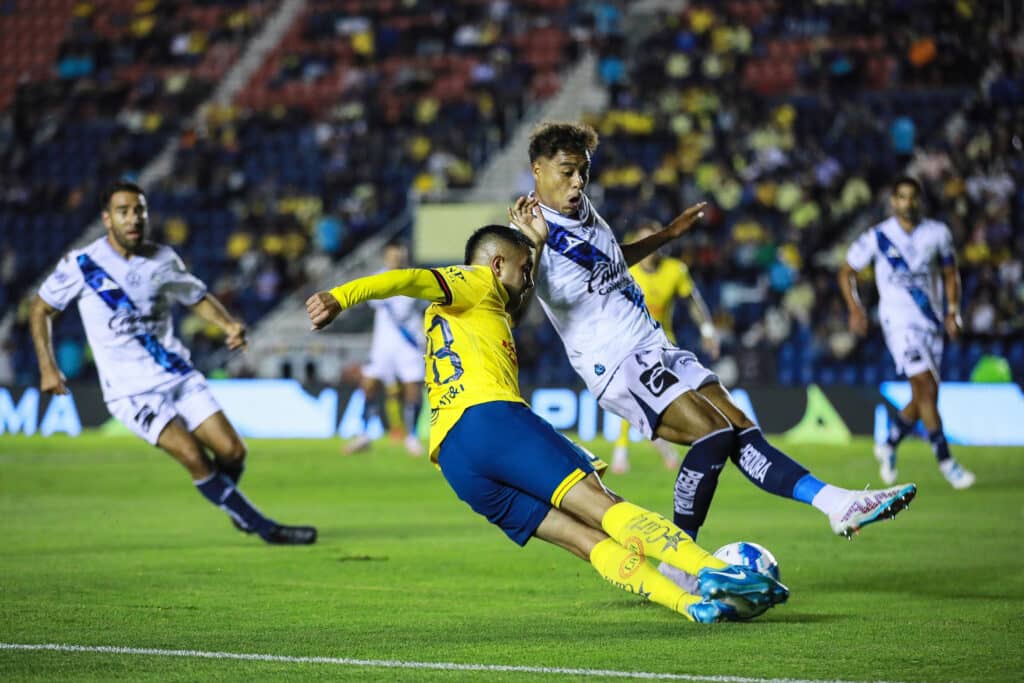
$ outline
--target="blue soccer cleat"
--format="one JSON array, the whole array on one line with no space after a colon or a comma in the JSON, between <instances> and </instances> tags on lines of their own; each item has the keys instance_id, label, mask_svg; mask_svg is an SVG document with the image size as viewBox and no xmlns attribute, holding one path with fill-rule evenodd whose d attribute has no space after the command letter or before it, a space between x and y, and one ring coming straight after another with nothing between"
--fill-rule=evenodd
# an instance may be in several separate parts
<instances>
[{"instance_id":1,"label":"blue soccer cleat","mask_svg":"<svg viewBox=\"0 0 1024 683\"><path fill-rule=\"evenodd\" d=\"M785 602L788 598L789 592L788 588L768 575L758 573L739 565L731 565L721 569L704 568L698 574L698 585L700 593L705 599L742 598L754 608L765 608Z\"/></svg>"},{"instance_id":2,"label":"blue soccer cleat","mask_svg":"<svg viewBox=\"0 0 1024 683\"><path fill-rule=\"evenodd\" d=\"M688 614L695 622L706 624L740 620L736 610L731 606L719 600L705 599L690 605L687 609Z\"/></svg>"}]
</instances>

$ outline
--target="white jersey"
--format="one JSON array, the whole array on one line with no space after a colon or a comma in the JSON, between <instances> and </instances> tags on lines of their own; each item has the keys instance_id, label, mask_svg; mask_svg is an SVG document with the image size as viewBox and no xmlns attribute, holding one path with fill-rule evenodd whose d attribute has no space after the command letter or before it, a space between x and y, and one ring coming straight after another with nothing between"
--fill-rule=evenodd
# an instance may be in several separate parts
<instances>
[{"instance_id":1,"label":"white jersey","mask_svg":"<svg viewBox=\"0 0 1024 683\"><path fill-rule=\"evenodd\" d=\"M52 307L62 311L76 298L85 331L97 366L104 398L108 402L118 398L145 393L180 380L194 371L189 352L174 335L171 308L175 301L189 306L198 303L207 293L204 283L187 271L181 260L171 248L155 244L146 244L140 252L124 259L103 236L84 248L70 251L39 289L39 296Z\"/></svg>"},{"instance_id":2,"label":"white jersey","mask_svg":"<svg viewBox=\"0 0 1024 683\"><path fill-rule=\"evenodd\" d=\"M423 304L415 298L404 296L395 296L385 300L373 300L368 303L375 309L372 343L373 349L382 351L413 350L418 352L421 356L425 347L425 337L423 329Z\"/></svg>"},{"instance_id":3,"label":"white jersey","mask_svg":"<svg viewBox=\"0 0 1024 683\"><path fill-rule=\"evenodd\" d=\"M549 226L549 235L539 263L535 286L542 307L564 344L570 362L595 397L600 397L614 372L630 353L647 348L672 346L661 327L650 315L641 290L630 273L623 254L612 230L593 208L587 197L583 195L577 219L567 217L548 207L540 205Z\"/></svg>"},{"instance_id":4,"label":"white jersey","mask_svg":"<svg viewBox=\"0 0 1024 683\"><path fill-rule=\"evenodd\" d=\"M942 330L943 300L940 287L941 279L936 263L943 266L955 263L955 254L950 231L944 223L924 218L909 234L902 228L895 217L891 217L862 233L850 246L847 255L847 263L857 272L873 262L879 297L879 313L882 324L887 328L908 326L929 330Z\"/></svg>"}]
</instances>

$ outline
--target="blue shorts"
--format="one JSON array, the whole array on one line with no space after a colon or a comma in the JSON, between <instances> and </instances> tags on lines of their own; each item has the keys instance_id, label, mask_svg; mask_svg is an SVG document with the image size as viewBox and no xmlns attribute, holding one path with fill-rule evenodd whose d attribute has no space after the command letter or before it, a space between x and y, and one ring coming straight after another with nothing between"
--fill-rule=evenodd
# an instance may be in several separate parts
<instances>
[{"instance_id":1,"label":"blue shorts","mask_svg":"<svg viewBox=\"0 0 1024 683\"><path fill-rule=\"evenodd\" d=\"M594 469L587 457L570 441L522 403L496 401L469 407L443 440L438 453L438 463L444 476L456 494L474 510L498 526L517 544L524 546L552 507L558 507L566 493Z\"/></svg>"}]
</instances>

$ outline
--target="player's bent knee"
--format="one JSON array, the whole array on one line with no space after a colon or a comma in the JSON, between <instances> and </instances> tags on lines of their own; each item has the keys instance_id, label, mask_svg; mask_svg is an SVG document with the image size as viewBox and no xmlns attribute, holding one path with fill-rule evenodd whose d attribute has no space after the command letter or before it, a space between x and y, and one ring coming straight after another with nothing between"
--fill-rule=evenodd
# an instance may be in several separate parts
<instances>
[{"instance_id":1,"label":"player's bent knee","mask_svg":"<svg viewBox=\"0 0 1024 683\"><path fill-rule=\"evenodd\" d=\"M690 444L707 435L730 427L730 422L711 402L697 392L690 390L676 399L663 414L656 435L676 443Z\"/></svg>"}]
</instances>

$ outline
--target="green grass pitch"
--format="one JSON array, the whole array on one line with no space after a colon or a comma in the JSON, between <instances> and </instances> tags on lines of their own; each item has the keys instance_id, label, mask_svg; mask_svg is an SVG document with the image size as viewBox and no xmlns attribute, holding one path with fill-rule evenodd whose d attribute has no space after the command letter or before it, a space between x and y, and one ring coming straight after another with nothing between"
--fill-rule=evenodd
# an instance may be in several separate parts
<instances>
[{"instance_id":1,"label":"green grass pitch","mask_svg":"<svg viewBox=\"0 0 1024 683\"><path fill-rule=\"evenodd\" d=\"M412 459L388 441L369 454L342 457L335 441L252 441L243 489L264 511L283 522L317 524L319 544L306 548L270 547L234 531L225 516L200 498L177 463L136 439L87 435L78 439L0 436L0 643L57 644L399 661L549 667L686 675L691 680L716 680L1007 681L1024 679L1024 494L1024 453L1021 449L955 448L955 452L979 477L975 488L956 493L941 478L925 443L911 441L901 449L901 480L919 483L918 500L899 518L867 528L852 542L831 535L825 517L806 506L766 495L728 466L700 542L710 550L732 540L754 540L775 552L792 599L754 622L701 626L610 587L587 564L538 541L521 550L459 501L426 459ZM360 664L209 659L102 652L25 651L0 648L0 680L291 680L330 679L447 681L612 680L610 676L508 671L392 669ZM822 478L847 487L879 486L867 439L847 447L794 445L790 451ZM669 513L673 478L648 445L634 445L630 475L608 477L609 485L634 502ZM607 458L610 445L595 441L591 449Z\"/></svg>"}]
</instances>

